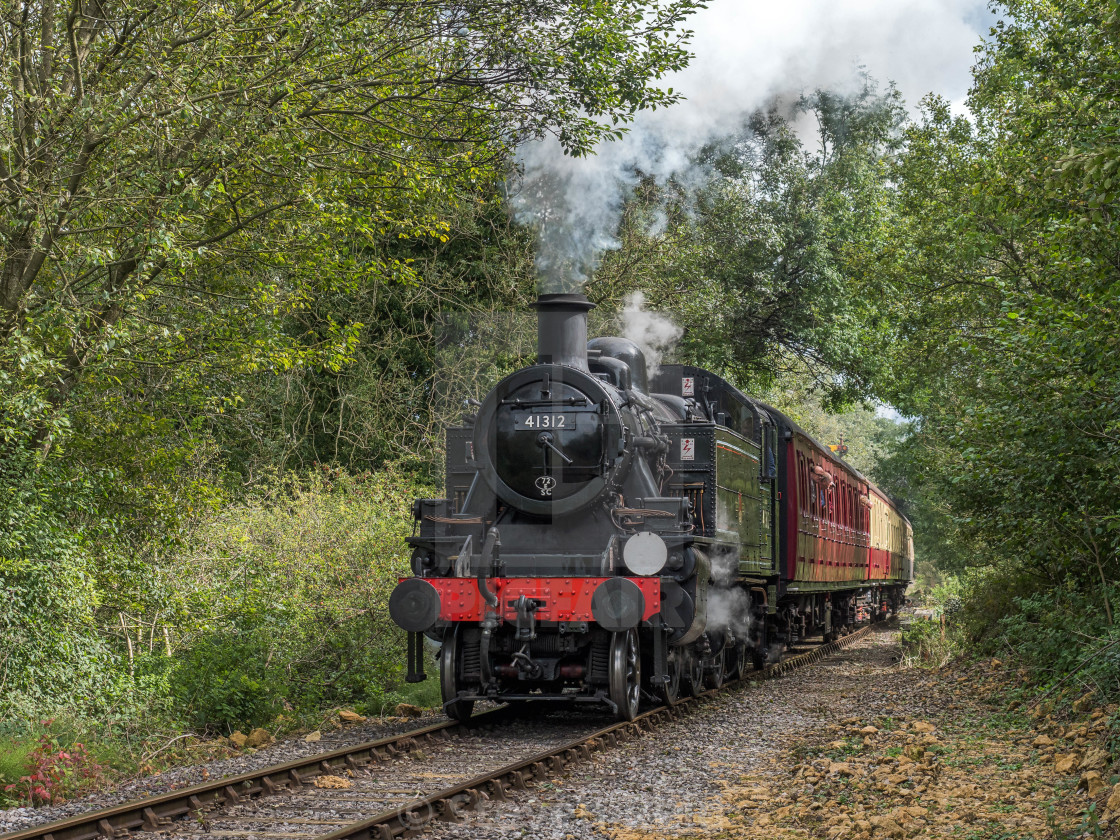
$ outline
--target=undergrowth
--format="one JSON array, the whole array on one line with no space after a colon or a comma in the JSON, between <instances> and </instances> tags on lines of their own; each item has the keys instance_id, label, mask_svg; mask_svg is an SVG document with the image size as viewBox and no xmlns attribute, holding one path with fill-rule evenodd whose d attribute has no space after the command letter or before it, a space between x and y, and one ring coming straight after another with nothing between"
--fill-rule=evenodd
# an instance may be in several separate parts
<instances>
[{"instance_id":1,"label":"undergrowth","mask_svg":"<svg viewBox=\"0 0 1120 840\"><path fill-rule=\"evenodd\" d=\"M403 682L404 635L388 617L388 596L400 575L408 573L406 536L411 532L411 499L432 495L432 489L391 470L360 474L320 466L312 474L279 476L261 482L240 501L199 519L182 538L174 555L146 557L123 570L118 602L82 616L84 631L101 633L102 675L113 690L95 698L80 680L67 695L63 673L23 670L24 660L0 662L0 805L41 804L69 798L92 784L150 772L178 763L215 757L200 747L236 730L264 727L274 735L317 729L341 707L372 716L391 714L400 702L431 708L440 702L434 660L427 656L429 680L412 686ZM10 690L50 677L51 691ZM29 623L37 614L20 613L16 618Z\"/></svg>"},{"instance_id":2,"label":"undergrowth","mask_svg":"<svg viewBox=\"0 0 1120 840\"><path fill-rule=\"evenodd\" d=\"M956 647L951 636L939 621L918 619L905 624L901 629L900 639L904 654L904 665L911 666L940 667L948 663L955 653Z\"/></svg>"},{"instance_id":3,"label":"undergrowth","mask_svg":"<svg viewBox=\"0 0 1120 840\"><path fill-rule=\"evenodd\" d=\"M41 736L37 744L22 757L27 771L13 782L4 786L4 793L21 804L30 805L52 804L66 798L85 788L94 786L103 780L105 768L95 760L86 746L79 741L65 746L58 738L48 731Z\"/></svg>"}]
</instances>

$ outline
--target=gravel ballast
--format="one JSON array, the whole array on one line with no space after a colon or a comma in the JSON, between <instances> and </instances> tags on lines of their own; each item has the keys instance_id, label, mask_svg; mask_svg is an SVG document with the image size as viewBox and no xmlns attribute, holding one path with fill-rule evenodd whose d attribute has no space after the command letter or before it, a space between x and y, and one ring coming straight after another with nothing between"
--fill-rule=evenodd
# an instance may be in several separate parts
<instances>
[{"instance_id":1,"label":"gravel ballast","mask_svg":"<svg viewBox=\"0 0 1120 840\"><path fill-rule=\"evenodd\" d=\"M16 808L0 811L0 834L18 831L79 814L163 793L211 780L230 777L286 762L380 739L444 721L443 715L430 715L420 718L397 718L386 721L373 720L324 733L320 741L308 742L301 737L282 739L265 748L206 763L178 768L130 782L58 805L35 808Z\"/></svg>"},{"instance_id":2,"label":"gravel ballast","mask_svg":"<svg viewBox=\"0 0 1120 840\"><path fill-rule=\"evenodd\" d=\"M658 727L655 731L595 756L591 763L579 766L572 774L538 786L505 805L496 805L460 824L432 824L425 835L440 840L482 840L530 837L541 840L582 840L589 837L633 840L691 833L718 800L729 779L767 768L780 749L783 734L814 728L874 706L878 713L888 712L893 703L876 691L885 673L897 668L898 651L894 632L873 632L833 656L777 679L760 682L705 702L699 710Z\"/></svg>"}]
</instances>

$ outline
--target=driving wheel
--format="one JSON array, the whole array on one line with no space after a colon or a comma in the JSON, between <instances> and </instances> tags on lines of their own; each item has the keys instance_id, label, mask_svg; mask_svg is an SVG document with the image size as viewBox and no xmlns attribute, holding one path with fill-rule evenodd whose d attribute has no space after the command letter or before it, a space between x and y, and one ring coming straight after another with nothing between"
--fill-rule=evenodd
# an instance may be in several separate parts
<instances>
[{"instance_id":1,"label":"driving wheel","mask_svg":"<svg viewBox=\"0 0 1120 840\"><path fill-rule=\"evenodd\" d=\"M682 657L684 657L686 670L684 674L687 680L689 693L692 697L697 697L704 691L703 678L704 674L702 662L694 647L686 651L682 651Z\"/></svg>"},{"instance_id":2,"label":"driving wheel","mask_svg":"<svg viewBox=\"0 0 1120 840\"><path fill-rule=\"evenodd\" d=\"M617 706L616 716L621 720L632 720L637 716L640 702L641 666L637 630L630 630L612 633L609 664L609 690L610 700Z\"/></svg>"},{"instance_id":3,"label":"driving wheel","mask_svg":"<svg viewBox=\"0 0 1120 840\"><path fill-rule=\"evenodd\" d=\"M457 626L454 631L446 635L440 653L440 674L441 692L445 712L451 719L463 722L469 719L473 711L474 701L459 698L460 683L459 676L459 665L463 640Z\"/></svg>"},{"instance_id":4,"label":"driving wheel","mask_svg":"<svg viewBox=\"0 0 1120 840\"><path fill-rule=\"evenodd\" d=\"M709 669L705 669L705 683L708 688L713 689L718 689L723 685L726 666L726 649L722 649L712 657L712 667Z\"/></svg>"},{"instance_id":5,"label":"driving wheel","mask_svg":"<svg viewBox=\"0 0 1120 840\"><path fill-rule=\"evenodd\" d=\"M667 667L669 680L660 686L658 693L668 706L672 706L677 702L680 696L680 692L682 673L682 661L685 653L679 648L669 648L667 655Z\"/></svg>"}]
</instances>

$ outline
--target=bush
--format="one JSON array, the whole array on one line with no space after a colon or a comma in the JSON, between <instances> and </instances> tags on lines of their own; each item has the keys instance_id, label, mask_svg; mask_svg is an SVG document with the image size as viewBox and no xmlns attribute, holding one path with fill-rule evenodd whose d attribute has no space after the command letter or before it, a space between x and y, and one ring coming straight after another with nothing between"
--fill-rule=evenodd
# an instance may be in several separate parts
<instances>
[{"instance_id":1,"label":"bush","mask_svg":"<svg viewBox=\"0 0 1120 840\"><path fill-rule=\"evenodd\" d=\"M1044 687L1053 686L1060 682L1079 693L1092 692L1103 701L1120 698L1120 628L1109 624L1099 605L1099 597L1070 587L1062 587L1014 598L1014 609L998 620L997 642L1016 651L1030 671L1035 682ZM1115 604L1120 594L1120 585L1113 584L1108 591Z\"/></svg>"},{"instance_id":2,"label":"bush","mask_svg":"<svg viewBox=\"0 0 1120 840\"><path fill-rule=\"evenodd\" d=\"M411 501L434 492L392 470L357 475L322 466L309 476L274 477L253 489L245 500L211 514L204 510L176 544L168 538L129 554L111 532L98 529L96 488L72 482L68 494L56 491L62 479L41 462L20 466L11 459L0 464L0 722L0 734L25 743L40 736L36 720L64 713L85 743L111 741L116 735L138 744L185 723L217 732L266 724L279 714L312 716L322 708L344 705L377 712L413 694L402 687L404 636L387 617L388 596L398 577L407 573ZM23 760L14 748L0 757L4 784L13 784L13 767Z\"/></svg>"},{"instance_id":3,"label":"bush","mask_svg":"<svg viewBox=\"0 0 1120 840\"><path fill-rule=\"evenodd\" d=\"M901 642L907 666L920 665L938 667L945 665L953 655L954 647L941 622L918 619L904 625L901 630Z\"/></svg>"},{"instance_id":4,"label":"bush","mask_svg":"<svg viewBox=\"0 0 1120 840\"><path fill-rule=\"evenodd\" d=\"M90 506L89 488L77 482L66 482L63 476L16 443L0 452L0 720L24 717L32 720L61 708L93 712L104 711L107 695L119 689L120 672L110 649L100 635L94 618L100 597L95 583L93 546L97 536L81 524L82 513Z\"/></svg>"},{"instance_id":5,"label":"bush","mask_svg":"<svg viewBox=\"0 0 1120 840\"><path fill-rule=\"evenodd\" d=\"M408 573L406 537L411 531L411 499L433 492L393 471L356 475L324 466L307 478L286 477L269 482L251 499L198 528L185 551L168 566L164 587L185 618L170 684L180 710L197 726L222 731L264 724L282 710L311 713L328 705L350 705L368 710L399 684L404 658L404 636L388 618L388 595L400 576Z\"/></svg>"},{"instance_id":6,"label":"bush","mask_svg":"<svg viewBox=\"0 0 1120 840\"><path fill-rule=\"evenodd\" d=\"M970 573L962 593L964 607L956 621L959 637L968 650L981 655L1014 656L1025 678L1025 694L1043 694L1065 706L1089 694L1094 705L1103 706L1120 701L1120 629L1106 607L1120 604L1120 581L1103 585L1091 575L1079 578L1069 575L1061 585L1050 585L1037 574L1013 565L1004 565ZM1120 756L1120 715L1113 714L1109 721L1109 749Z\"/></svg>"}]
</instances>

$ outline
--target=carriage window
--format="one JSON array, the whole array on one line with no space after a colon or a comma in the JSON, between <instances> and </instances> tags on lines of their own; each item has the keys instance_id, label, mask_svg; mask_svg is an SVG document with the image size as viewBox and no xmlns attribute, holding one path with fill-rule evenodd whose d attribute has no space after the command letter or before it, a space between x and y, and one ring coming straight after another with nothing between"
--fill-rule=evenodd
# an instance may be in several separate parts
<instances>
[{"instance_id":1,"label":"carriage window","mask_svg":"<svg viewBox=\"0 0 1120 840\"><path fill-rule=\"evenodd\" d=\"M818 489L815 481L811 481L809 490L810 510L811 515L815 517L818 515ZM813 461L808 461L807 464L808 471L812 471Z\"/></svg>"},{"instance_id":2,"label":"carriage window","mask_svg":"<svg viewBox=\"0 0 1120 840\"><path fill-rule=\"evenodd\" d=\"M799 503L799 510L803 513L807 512L808 501L806 468L804 458L801 453L797 453L797 471Z\"/></svg>"},{"instance_id":3,"label":"carriage window","mask_svg":"<svg viewBox=\"0 0 1120 840\"><path fill-rule=\"evenodd\" d=\"M816 491L815 482L810 478L808 482L807 493L808 504L809 512L811 516L816 514ZM806 462L807 477L810 475L812 466L811 462Z\"/></svg>"}]
</instances>

